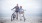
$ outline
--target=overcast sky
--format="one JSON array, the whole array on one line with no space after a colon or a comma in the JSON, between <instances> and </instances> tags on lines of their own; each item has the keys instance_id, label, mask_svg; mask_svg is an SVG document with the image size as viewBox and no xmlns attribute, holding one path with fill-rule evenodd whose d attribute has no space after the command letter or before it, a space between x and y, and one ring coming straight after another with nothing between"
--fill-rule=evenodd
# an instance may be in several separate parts
<instances>
[{"instance_id":1,"label":"overcast sky","mask_svg":"<svg viewBox=\"0 0 42 23\"><path fill-rule=\"evenodd\" d=\"M40 14L41 12L41 0L0 0L1 5L0 3L1 7L1 9L0 7L2 16L12 16L10 15L14 12L10 10L12 9L12 8L16 6L17 2L20 7L21 5L23 9L26 10L25 13L25 15L29 15L36 14Z\"/></svg>"}]
</instances>

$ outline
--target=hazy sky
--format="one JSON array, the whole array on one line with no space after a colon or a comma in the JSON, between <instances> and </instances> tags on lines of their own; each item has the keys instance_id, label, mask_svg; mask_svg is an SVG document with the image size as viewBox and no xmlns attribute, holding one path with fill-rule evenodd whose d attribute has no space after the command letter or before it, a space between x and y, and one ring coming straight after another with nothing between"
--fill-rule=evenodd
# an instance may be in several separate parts
<instances>
[{"instance_id":1,"label":"hazy sky","mask_svg":"<svg viewBox=\"0 0 42 23\"><path fill-rule=\"evenodd\" d=\"M12 8L16 6L17 2L20 7L21 5L23 9L26 10L25 13L25 15L37 14L40 14L41 12L41 0L0 0L1 4L0 3L1 7L0 9L1 9L2 16L6 15L4 16L10 16L11 15L13 11L11 11Z\"/></svg>"}]
</instances>

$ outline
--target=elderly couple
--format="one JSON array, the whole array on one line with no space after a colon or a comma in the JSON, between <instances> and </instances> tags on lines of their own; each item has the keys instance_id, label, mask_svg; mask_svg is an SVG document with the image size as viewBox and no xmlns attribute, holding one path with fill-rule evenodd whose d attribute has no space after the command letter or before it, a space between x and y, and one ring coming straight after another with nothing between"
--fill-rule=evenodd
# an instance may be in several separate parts
<instances>
[{"instance_id":1,"label":"elderly couple","mask_svg":"<svg viewBox=\"0 0 42 23\"><path fill-rule=\"evenodd\" d=\"M21 5L20 8L17 3L17 6L16 6L12 9L11 10L15 9L16 14L16 18L18 21L18 12L22 12L20 11L23 10Z\"/></svg>"}]
</instances>

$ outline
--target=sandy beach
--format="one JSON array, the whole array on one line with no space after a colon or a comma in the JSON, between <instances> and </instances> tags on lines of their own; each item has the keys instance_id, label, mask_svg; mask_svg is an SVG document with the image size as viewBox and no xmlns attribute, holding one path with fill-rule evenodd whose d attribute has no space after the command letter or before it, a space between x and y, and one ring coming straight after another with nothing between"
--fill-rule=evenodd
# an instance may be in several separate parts
<instances>
[{"instance_id":1,"label":"sandy beach","mask_svg":"<svg viewBox=\"0 0 42 23\"><path fill-rule=\"evenodd\" d=\"M41 4L41 0L0 0L0 23L38 23L42 23L42 9ZM13 13L15 9L14 10L10 10L12 9L16 6L17 6L18 3L19 9L21 5L24 11L25 9L24 14L25 18L26 16L26 21L24 22L22 19L20 22L20 17L17 21L16 19L12 21L11 20L11 16Z\"/></svg>"},{"instance_id":2,"label":"sandy beach","mask_svg":"<svg viewBox=\"0 0 42 23\"><path fill-rule=\"evenodd\" d=\"M8 19L6 18L7 19L1 18L0 19L0 23L38 23L42 23L42 21L41 17L36 17L35 19L31 17L26 18L26 21L24 22L22 19L20 22L19 18L17 21L16 19L12 21L10 20L12 19Z\"/></svg>"}]
</instances>

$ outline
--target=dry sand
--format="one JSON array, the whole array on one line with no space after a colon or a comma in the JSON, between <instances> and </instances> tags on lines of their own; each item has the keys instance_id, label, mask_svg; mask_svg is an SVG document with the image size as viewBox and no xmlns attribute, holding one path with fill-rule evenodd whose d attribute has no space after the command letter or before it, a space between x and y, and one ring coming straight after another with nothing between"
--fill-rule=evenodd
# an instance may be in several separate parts
<instances>
[{"instance_id":1,"label":"dry sand","mask_svg":"<svg viewBox=\"0 0 42 23\"><path fill-rule=\"evenodd\" d=\"M24 22L22 19L20 22L19 18L17 21L16 19L12 21L9 19L0 18L0 23L38 23L42 23L42 19L40 17L33 19L30 17L26 18L26 21Z\"/></svg>"}]
</instances>

